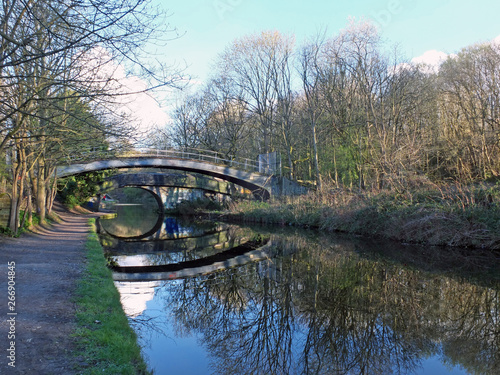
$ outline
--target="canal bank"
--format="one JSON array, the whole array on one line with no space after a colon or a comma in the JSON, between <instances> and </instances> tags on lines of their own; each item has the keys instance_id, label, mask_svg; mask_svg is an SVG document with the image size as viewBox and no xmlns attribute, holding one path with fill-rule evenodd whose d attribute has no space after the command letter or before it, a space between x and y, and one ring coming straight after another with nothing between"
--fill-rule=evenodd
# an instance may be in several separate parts
<instances>
[{"instance_id":1,"label":"canal bank","mask_svg":"<svg viewBox=\"0 0 500 375\"><path fill-rule=\"evenodd\" d=\"M500 185L482 184L467 186L456 184L401 191L364 191L345 189L326 189L321 192L311 192L307 195L277 199L268 202L242 201L232 204L228 210L210 215L220 220L248 223L271 224L319 229L325 232L340 232L401 242L431 246L442 246L500 250Z\"/></svg>"},{"instance_id":2,"label":"canal bank","mask_svg":"<svg viewBox=\"0 0 500 375\"><path fill-rule=\"evenodd\" d=\"M0 237L0 273L3 279L0 283L5 286L11 280L14 294L8 295L6 287L0 295L0 306L2 317L0 325L0 344L6 349L13 347L11 360L5 356L0 359L0 374L73 374L92 373L97 370L101 373L117 373L101 371L107 365L85 354L81 347L94 350L98 349L94 339L101 334L100 327L104 324L94 319L91 328L78 321L77 316L82 313L82 304L76 301L79 287L96 281L89 278L87 268L92 262L88 255L89 215L80 215L68 212L61 206L57 205L55 209L60 221L51 225L37 227L35 233L25 233L19 239ZM119 296L115 295L114 307L104 307L109 312L110 308L117 309L116 300L119 306ZM8 319L15 319L15 326L10 325ZM102 267L106 269L103 256L101 251ZM82 332L89 333L94 336L82 336ZM106 283L114 285L110 277ZM104 306L109 306L110 302L106 301Z\"/></svg>"}]
</instances>

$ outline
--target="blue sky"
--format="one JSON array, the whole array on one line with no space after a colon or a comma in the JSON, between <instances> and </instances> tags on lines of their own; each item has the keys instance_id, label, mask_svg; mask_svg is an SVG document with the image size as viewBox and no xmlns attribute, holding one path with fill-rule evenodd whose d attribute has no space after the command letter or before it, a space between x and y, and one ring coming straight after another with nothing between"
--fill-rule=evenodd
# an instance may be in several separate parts
<instances>
[{"instance_id":1,"label":"blue sky","mask_svg":"<svg viewBox=\"0 0 500 375\"><path fill-rule=\"evenodd\" d=\"M201 80L206 79L216 56L235 39L249 34L271 29L295 34L298 45L307 37L312 37L320 30L326 28L331 36L346 27L349 17L365 17L373 20L379 27L382 37L392 44L398 44L408 60L422 55L429 50L436 50L448 53L456 53L462 48L471 44L491 40L500 35L500 0L477 0L473 2L460 0L352 0L348 1L336 0L325 1L315 0L222 0L176 1L154 0L171 14L168 20L184 36L170 42L164 52L169 61L186 61L189 65L188 72Z\"/></svg>"},{"instance_id":2,"label":"blue sky","mask_svg":"<svg viewBox=\"0 0 500 375\"><path fill-rule=\"evenodd\" d=\"M500 0L477 0L473 2L461 0L309 0L302 1L294 0L152 0L157 5L168 11L170 27L176 27L182 36L169 42L160 52L166 62L171 64L175 62L189 65L185 72L193 77L192 83L202 83L208 79L216 57L235 39L265 30L278 30L284 33L293 33L299 46L305 39L313 37L320 31L326 29L329 35L334 35L347 26L349 17L371 19L379 28L381 35L390 45L398 44L401 51L408 60L415 58L420 62L429 62L443 58L448 54L456 53L462 48L476 43L490 41L500 36ZM143 95L133 100L128 111L136 113L141 130L168 123L174 101L177 95L167 94L166 100L161 100L164 107L150 97ZM165 99L164 93L156 97Z\"/></svg>"}]
</instances>

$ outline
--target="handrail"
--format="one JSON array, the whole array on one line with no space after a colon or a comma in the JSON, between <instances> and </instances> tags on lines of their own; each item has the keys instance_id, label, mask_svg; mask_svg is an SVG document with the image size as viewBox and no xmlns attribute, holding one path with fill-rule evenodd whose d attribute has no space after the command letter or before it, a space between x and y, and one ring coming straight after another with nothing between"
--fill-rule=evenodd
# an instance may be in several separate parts
<instances>
[{"instance_id":1,"label":"handrail","mask_svg":"<svg viewBox=\"0 0 500 375\"><path fill-rule=\"evenodd\" d=\"M112 150L104 151L93 151L69 156L67 160L71 163L77 163L102 160L113 158L125 158L123 157L133 158L154 157L201 161L235 168L246 171L261 173L268 175L272 175L277 166L264 166L255 160L237 157L228 158L220 153L215 151L192 148L179 148L159 149L141 148L122 152L117 152Z\"/></svg>"}]
</instances>

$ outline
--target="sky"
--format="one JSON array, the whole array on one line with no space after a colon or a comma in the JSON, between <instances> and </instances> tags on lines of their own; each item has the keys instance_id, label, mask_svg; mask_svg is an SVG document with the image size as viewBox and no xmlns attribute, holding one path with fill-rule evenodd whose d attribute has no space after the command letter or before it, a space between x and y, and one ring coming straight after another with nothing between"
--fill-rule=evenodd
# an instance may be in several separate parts
<instances>
[{"instance_id":1,"label":"sky","mask_svg":"<svg viewBox=\"0 0 500 375\"><path fill-rule=\"evenodd\" d=\"M392 45L397 44L407 60L426 61L459 52L463 48L473 44L490 41L500 36L500 0L477 0L473 1L453 0L307 0L188 0L181 1L152 0L156 4L168 12L170 26L177 29L180 37L172 40L160 51L163 59L167 62L187 65L185 73L190 75L195 83L202 83L208 79L216 58L233 40L266 30L277 30L283 33L294 34L298 45L325 29L328 35L334 35L347 26L350 17L370 19L378 28L382 38ZM166 117L156 108L154 113L158 113L158 122L166 121ZM148 118L152 118L150 109Z\"/></svg>"}]
</instances>

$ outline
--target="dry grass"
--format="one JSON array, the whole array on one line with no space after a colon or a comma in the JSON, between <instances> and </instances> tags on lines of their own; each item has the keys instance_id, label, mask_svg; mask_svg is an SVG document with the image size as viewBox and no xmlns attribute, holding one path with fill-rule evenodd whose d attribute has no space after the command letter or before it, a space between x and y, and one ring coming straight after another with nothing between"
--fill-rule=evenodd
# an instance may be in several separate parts
<instances>
[{"instance_id":1,"label":"dry grass","mask_svg":"<svg viewBox=\"0 0 500 375\"><path fill-rule=\"evenodd\" d=\"M298 197L288 197L268 203L262 202L241 202L233 204L229 210L231 217L244 221L313 227L328 231L341 231L349 233L383 237L404 242L437 245L500 249L500 186L483 184L469 185L458 184L440 185L427 184L412 190L357 191L348 189L326 188L319 192L312 192L307 195Z\"/></svg>"}]
</instances>

